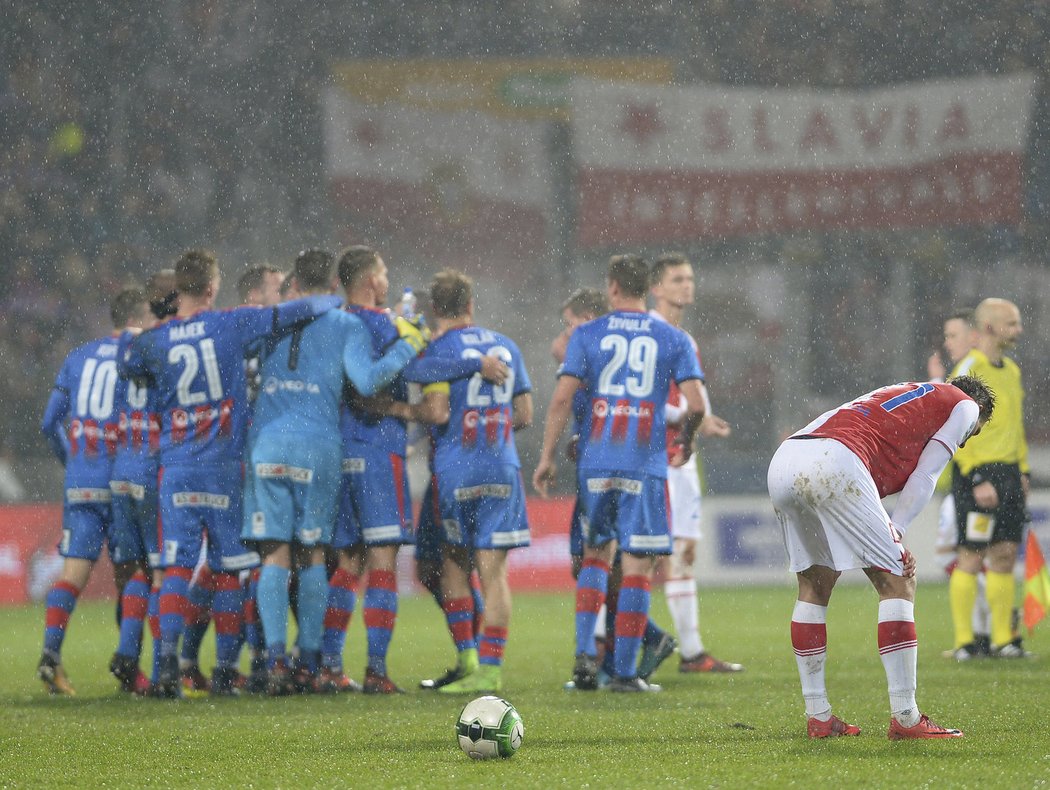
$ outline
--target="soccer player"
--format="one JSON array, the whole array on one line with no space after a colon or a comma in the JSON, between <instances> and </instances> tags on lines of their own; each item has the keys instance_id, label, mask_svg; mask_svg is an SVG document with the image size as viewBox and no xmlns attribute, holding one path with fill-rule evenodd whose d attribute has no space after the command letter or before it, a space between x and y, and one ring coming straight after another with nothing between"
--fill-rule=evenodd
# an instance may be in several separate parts
<instances>
[{"instance_id":1,"label":"soccer player","mask_svg":"<svg viewBox=\"0 0 1050 790\"><path fill-rule=\"evenodd\" d=\"M161 577L157 539L157 482L160 432L160 417L157 411L155 394L149 387L128 381L118 419L118 444L109 484L111 493L113 522L110 544L115 573L121 593L121 614L119 643L109 666L110 672L119 680L124 691L143 694L149 691L149 682L139 669L143 627L152 600L158 596ZM134 311L127 323L127 342L133 334L152 327L157 321L148 306L148 296L161 297L172 290L174 278L173 270L162 270L151 277L144 292L137 293Z\"/></svg>"},{"instance_id":2,"label":"soccer player","mask_svg":"<svg viewBox=\"0 0 1050 790\"><path fill-rule=\"evenodd\" d=\"M532 478L535 489L545 497L557 471L553 453L570 418L575 391L585 387L590 403L578 465L579 490L584 502L584 561L577 582L575 687L584 691L597 688L595 623L606 594L610 565L618 546L622 553L623 583L618 597L614 655L616 676L608 686L613 691L643 692L658 689L637 676L637 656L647 622L654 557L671 551L666 505L666 442L664 408L672 381L677 383L686 401L688 416L677 440L682 449L675 462L682 463L690 456L694 435L704 411L700 365L685 333L647 315L645 300L650 285L646 259L636 255L617 255L610 260L607 283L610 313L577 328L569 339L565 361L548 410L541 458Z\"/></svg>"},{"instance_id":3,"label":"soccer player","mask_svg":"<svg viewBox=\"0 0 1050 790\"><path fill-rule=\"evenodd\" d=\"M291 677L285 649L289 605L288 588L294 556L298 575L298 611L300 663L315 680L316 690L337 690L329 678L323 686L317 682L328 585L324 547L330 543L336 517L340 485L342 448L338 427L344 373L362 395L371 395L390 381L426 345L422 332L405 330L378 360L373 360L369 332L358 316L342 311L331 311L305 327L268 344L262 355L261 386L249 437L251 498L255 509L247 513L242 537L259 545L264 559L258 586L258 606L268 651L269 693L275 696L291 692ZM307 250L297 257L292 275L296 292L303 297L332 292L334 257L324 250Z\"/></svg>"},{"instance_id":4,"label":"soccer player","mask_svg":"<svg viewBox=\"0 0 1050 790\"><path fill-rule=\"evenodd\" d=\"M511 613L511 596L507 575L507 558L509 550L529 545L529 531L514 432L532 424L531 386L519 349L508 337L473 324L472 280L459 271L447 269L437 273L429 288L439 336L428 351L428 358L456 360L489 356L502 359L511 372L501 386L485 382L480 373L466 379L426 385L419 413L421 420L432 425L433 471L441 523L444 529L441 587L444 606L453 634L455 621L473 613L470 574L475 563L479 573L485 605L481 633L471 640L465 632L456 637L462 678L440 686L437 692L448 694L500 691L502 684L502 666Z\"/></svg>"},{"instance_id":5,"label":"soccer player","mask_svg":"<svg viewBox=\"0 0 1050 790\"><path fill-rule=\"evenodd\" d=\"M1015 636L1011 621L1016 592L1014 567L1027 516L1026 504L1030 472L1023 411L1024 392L1019 366L1006 353L1014 347L1023 330L1020 313L1016 305L1002 298L983 299L974 312L978 335L976 345L956 366L951 376L969 375L981 378L996 395L996 415L984 432L957 455L952 488L956 508L959 558L948 585L954 627L956 660L964 660L979 654L971 619L978 592L977 573L985 566L986 594L990 615L991 657L1020 659L1028 656L1020 638Z\"/></svg>"},{"instance_id":6,"label":"soccer player","mask_svg":"<svg viewBox=\"0 0 1050 790\"><path fill-rule=\"evenodd\" d=\"M286 277L285 273L273 266L266 264L260 264L250 268L242 274L237 283L237 290L241 305L252 306L272 307L284 301L281 292L285 285Z\"/></svg>"},{"instance_id":7,"label":"soccer player","mask_svg":"<svg viewBox=\"0 0 1050 790\"><path fill-rule=\"evenodd\" d=\"M597 288L580 288L572 293L562 306L563 329L551 343L551 353L560 368L564 361L569 339L576 328L608 312L607 296ZM574 395L572 409L572 433L566 452L569 460L575 462L578 458L582 427L585 421L589 403L585 390L579 389ZM570 524L570 550L573 578L578 578L583 560L582 502L578 489Z\"/></svg>"},{"instance_id":8,"label":"soccer player","mask_svg":"<svg viewBox=\"0 0 1050 790\"><path fill-rule=\"evenodd\" d=\"M212 610L215 592L213 576L205 563L196 568L186 594L187 606L179 663L183 692L186 696L203 696L210 690L210 683L201 671L199 664L199 652L212 619ZM243 624L242 637L248 646L251 657L251 669L243 687L250 693L263 693L268 683L264 640L258 614L256 597L259 567L241 573L243 593ZM237 292L242 306L272 307L286 300L285 295L291 280L282 271L268 264L261 264L248 268L237 281ZM262 341L258 341L246 351L245 370L248 381L249 414L259 390L259 355Z\"/></svg>"},{"instance_id":9,"label":"soccer player","mask_svg":"<svg viewBox=\"0 0 1050 790\"><path fill-rule=\"evenodd\" d=\"M698 592L694 569L697 544L701 536L701 490L695 452L684 465L667 467L667 482L673 552L669 560L660 560L666 566L665 597L678 637L680 654L679 671L685 673L708 672L722 673L743 671L741 664L719 660L705 650L699 629ZM685 309L694 302L695 285L693 268L688 258L679 253L667 253L655 259L651 272L652 316L681 329ZM698 431L704 437L727 437L732 430L726 421L712 413L706 384L701 382L706 412ZM651 649L650 662L644 662L639 674L644 678L675 649L675 640L668 635ZM672 387L670 397L665 408L669 431L677 431L684 413L682 400L676 386ZM687 334L699 360L699 350L694 338Z\"/></svg>"},{"instance_id":10,"label":"soccer player","mask_svg":"<svg viewBox=\"0 0 1050 790\"><path fill-rule=\"evenodd\" d=\"M69 619L79 596L90 576L112 524L110 478L119 440L119 407L125 401L126 383L119 379L117 370L118 336L141 311L144 301L142 291L127 289L117 294L110 304L110 314L116 333L75 348L65 359L49 398L41 428L56 456L65 467L62 537L58 550L64 559L60 577L47 594L43 649L36 674L52 695L76 695L61 663L61 651Z\"/></svg>"},{"instance_id":11,"label":"soccer player","mask_svg":"<svg viewBox=\"0 0 1050 790\"><path fill-rule=\"evenodd\" d=\"M331 577L322 651L323 671L342 688L352 687L341 666L346 632L356 601L356 593L363 566L369 567L363 610L368 642L368 662L363 689L366 693L401 693L387 675L386 658L396 618L397 602L395 567L398 546L412 541L405 457L407 452L407 422L419 419L414 407L408 403L407 380L423 383L454 380L479 373L486 381L503 381L510 371L500 360L480 357L458 360L416 358L377 398L365 399L356 391L347 392L350 401L341 418L343 441L343 487L337 524L332 544L337 551L337 568ZM344 252L337 268L351 311L369 328L373 359L390 343L392 319L384 308L389 288L386 264L374 249L355 245Z\"/></svg>"},{"instance_id":12,"label":"soccer player","mask_svg":"<svg viewBox=\"0 0 1050 790\"><path fill-rule=\"evenodd\" d=\"M953 369L973 349L978 341L973 309L966 308L955 312L947 317L943 324L943 349ZM950 579L958 558L958 530L954 497L949 490L942 499L938 512L938 527L935 549L937 560L941 563ZM959 660L967 660L975 655L987 656L990 652L989 612L985 592L985 579L983 567L977 576L978 592L971 620L974 636L975 653L964 649L958 652ZM931 381L944 381L947 372L940 351L932 353L928 360L927 369ZM955 466L954 460L946 469L938 483L938 491L944 487L950 488ZM957 650L953 648L945 653L945 657L956 657Z\"/></svg>"},{"instance_id":13,"label":"soccer player","mask_svg":"<svg viewBox=\"0 0 1050 790\"><path fill-rule=\"evenodd\" d=\"M363 566L368 570L364 601L364 617L368 643L366 672L362 689L367 693L397 694L402 691L388 676L386 660L396 620L397 609L396 558L399 547L412 542L411 516L405 460L407 449L407 427L403 420L366 413L361 408L344 408L341 420L343 444L343 490L333 547L339 550L339 567L332 579L340 588L349 583L355 587ZM338 263L339 279L347 294L347 310L367 327L371 359L378 359L398 334L393 320L384 309L389 289L386 263L374 249L358 245L345 250ZM335 638L326 647L322 658L329 673L341 675L342 647ZM403 377L396 378L387 390L392 400L407 403L407 385Z\"/></svg>"},{"instance_id":14,"label":"soccer player","mask_svg":"<svg viewBox=\"0 0 1050 790\"><path fill-rule=\"evenodd\" d=\"M200 249L184 253L175 265L179 304L175 318L139 335L130 344L120 365L124 376L149 379L156 388L161 414L161 477L159 489L162 561L165 567L160 600L161 660L156 693L169 697L181 696L177 648L185 626L186 592L207 531L207 554L215 588L216 662L210 689L215 695L234 695L243 595L237 573L258 564L258 555L242 544L242 462L247 422L247 386L243 362L247 348L260 339L286 332L340 304L337 296L315 297L269 308L243 307L225 311L213 310L221 279L215 257Z\"/></svg>"},{"instance_id":15,"label":"soccer player","mask_svg":"<svg viewBox=\"0 0 1050 790\"><path fill-rule=\"evenodd\" d=\"M768 488L783 533L791 570L797 574L799 591L791 622L791 637L799 671L811 738L858 735L859 728L833 716L825 685L826 614L833 588L843 570L863 569L879 595L877 643L887 677L891 714L888 736L891 740L960 737L961 731L936 725L918 709L915 698L917 645L914 617L915 559L902 545L903 534L931 497L938 477L957 450L979 432L992 415L996 399L979 379L963 376L946 383L904 383L881 388L823 414L783 442L774 455L768 471ZM891 519L880 499L900 493Z\"/></svg>"}]
</instances>

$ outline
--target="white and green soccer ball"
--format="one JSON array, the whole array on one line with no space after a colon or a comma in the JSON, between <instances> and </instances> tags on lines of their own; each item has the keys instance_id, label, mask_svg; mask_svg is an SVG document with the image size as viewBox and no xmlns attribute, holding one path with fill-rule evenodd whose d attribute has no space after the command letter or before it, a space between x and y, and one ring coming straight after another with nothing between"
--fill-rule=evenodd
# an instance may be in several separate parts
<instances>
[{"instance_id":1,"label":"white and green soccer ball","mask_svg":"<svg viewBox=\"0 0 1050 790\"><path fill-rule=\"evenodd\" d=\"M463 709L456 723L456 733L461 749L473 759L509 758L520 748L524 734L522 718L512 704L497 696L483 696L468 703Z\"/></svg>"}]
</instances>

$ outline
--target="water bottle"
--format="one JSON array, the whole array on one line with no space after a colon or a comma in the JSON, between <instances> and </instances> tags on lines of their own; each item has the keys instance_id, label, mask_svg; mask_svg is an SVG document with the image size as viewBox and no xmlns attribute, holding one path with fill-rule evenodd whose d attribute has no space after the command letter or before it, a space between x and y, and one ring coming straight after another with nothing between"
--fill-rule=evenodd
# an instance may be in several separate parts
<instances>
[{"instance_id":1,"label":"water bottle","mask_svg":"<svg viewBox=\"0 0 1050 790\"><path fill-rule=\"evenodd\" d=\"M417 300L411 287L404 288L400 304L400 315L405 318L411 320L415 318L417 313Z\"/></svg>"}]
</instances>

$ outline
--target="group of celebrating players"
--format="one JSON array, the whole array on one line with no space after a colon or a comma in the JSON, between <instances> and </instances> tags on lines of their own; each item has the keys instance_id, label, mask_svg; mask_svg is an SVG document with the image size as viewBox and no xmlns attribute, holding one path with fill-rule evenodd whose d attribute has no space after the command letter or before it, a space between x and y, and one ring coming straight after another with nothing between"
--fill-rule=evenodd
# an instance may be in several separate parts
<instances>
[{"instance_id":1,"label":"group of celebrating players","mask_svg":"<svg viewBox=\"0 0 1050 790\"><path fill-rule=\"evenodd\" d=\"M418 315L396 315L385 308L389 286L385 262L374 249L355 245L336 257L319 248L300 252L289 275L261 266L241 279L242 307L215 310L221 275L213 255L196 249L151 277L145 290L125 289L110 305L115 333L73 350L57 377L42 428L66 468L60 578L47 595L44 646L37 673L52 694L75 694L60 658L70 613L107 541L120 591L120 639L109 668L127 692L170 698L201 693L233 695L244 689L278 696L296 691L399 693L385 666L397 613L396 557L400 546L415 543L418 575L442 608L458 654L454 669L420 685L446 693L498 691L511 611L507 552L529 544L524 491L513 432L532 423L531 385L519 349L508 337L473 324L472 282L457 270L442 270L429 285L434 337ZM576 689L650 690L645 680L678 644L648 619L648 588L654 557L672 553L671 526L679 520L667 597L683 644L683 672L733 672L743 668L708 655L699 638L693 559L699 524L699 482L690 451L699 425L710 435L728 435L729 425L709 412L695 342L673 324L693 297L693 270L685 257L666 256L652 268L639 256L623 255L610 261L607 293L580 290L566 304L562 382L577 382L571 394L559 383L534 484L544 495L554 474L553 449L571 414L577 422L573 445L582 477L572 529L578 576ZM429 426L432 477L414 530L405 461L411 422ZM344 674L342 659L346 632L362 578L368 663L360 686ZM201 674L196 655L210 621L216 633L216 662L210 681ZM676 517L669 521L664 482L669 465L685 472L672 495ZM148 675L138 667L146 621L153 636L153 668ZM605 629L598 622L611 576L620 593L609 596ZM252 656L247 679L237 670L244 645ZM294 649L287 642L289 611L298 624ZM599 669L596 630L610 646ZM645 311L651 285L658 310ZM604 365L587 353L613 353Z\"/></svg>"},{"instance_id":2,"label":"group of celebrating players","mask_svg":"<svg viewBox=\"0 0 1050 790\"><path fill-rule=\"evenodd\" d=\"M511 610L507 552L529 544L524 487L513 434L533 422L531 384L518 347L506 336L473 324L472 280L456 270L439 271L429 286L434 335L410 307L395 315L385 308L389 286L385 262L372 248L356 246L336 257L317 248L300 253L288 278L263 270L255 284L280 303L215 311L219 267L206 251L189 251L143 291L125 290L113 302L114 333L70 353L49 400L43 428L66 467L62 576L48 594L44 647L37 674L52 693L74 693L59 658L66 624L106 538L121 588L120 641L109 668L127 691L169 698L206 690L217 696L259 690L277 696L297 691L399 693L385 666L399 605L394 563L400 546L415 543L418 575L444 612L458 658L452 670L420 685L446 694L500 692ZM981 339L949 380L885 386L829 411L786 439L769 464L769 490L799 590L790 626L812 738L860 734L860 729L833 715L824 684L827 606L841 572L863 568L879 595L878 644L889 684L891 740L960 737L961 731L936 725L916 707L915 561L901 539L952 458L960 557L950 585L958 660L978 655L970 622L981 564L985 560L993 656L1027 656L1007 624L1013 596L1012 564L1024 525L1028 475L1019 371L1003 354L1021 333L1017 307L993 298L975 311ZM577 494L570 532L576 582L575 659L569 690L652 693L648 677L679 645L650 619L650 586L660 560L668 561L665 591L679 641L682 672L737 672L744 667L713 658L700 641L694 568L701 493L692 449L697 435L728 436L731 426L712 414L695 341L679 326L694 293L692 264L677 253L650 262L629 253L609 259L605 293L581 288L563 306L564 331L551 346L560 365L532 484L543 497L556 477L558 444L571 423ZM431 477L415 530L405 464L411 422L429 427ZM368 659L360 688L343 670L342 653L361 578ZM216 666L209 682L200 672L195 656L210 618L216 633ZM145 619L155 640L150 678L138 668ZM248 679L236 669L245 642L253 656ZM298 623L294 650L286 643L290 610ZM899 493L891 518L880 500Z\"/></svg>"}]
</instances>

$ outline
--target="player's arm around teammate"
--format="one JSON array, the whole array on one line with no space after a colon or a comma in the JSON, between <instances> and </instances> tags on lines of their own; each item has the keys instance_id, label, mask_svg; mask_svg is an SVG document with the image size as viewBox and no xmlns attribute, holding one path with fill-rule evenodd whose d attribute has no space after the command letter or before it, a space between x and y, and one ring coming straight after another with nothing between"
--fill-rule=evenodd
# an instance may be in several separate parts
<instances>
[{"instance_id":1,"label":"player's arm around teammate","mask_svg":"<svg viewBox=\"0 0 1050 790\"><path fill-rule=\"evenodd\" d=\"M434 278L430 290L440 338L430 350L436 357L454 359L491 356L503 359L511 371L503 385L486 384L478 374L471 379L427 385L417 414L433 424L434 470L442 525L445 531L442 547L441 595L458 650L461 678L437 689L444 694L501 690L502 663L511 615L511 596L507 575L508 550L528 544L528 530L517 454L512 433L532 423L532 403L529 380L516 345L503 335L473 325L472 282L460 272L445 270ZM480 576L485 608L480 633L472 633L464 613L471 605L470 573L475 564Z\"/></svg>"}]
</instances>

